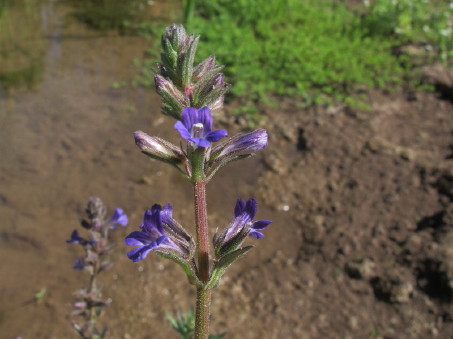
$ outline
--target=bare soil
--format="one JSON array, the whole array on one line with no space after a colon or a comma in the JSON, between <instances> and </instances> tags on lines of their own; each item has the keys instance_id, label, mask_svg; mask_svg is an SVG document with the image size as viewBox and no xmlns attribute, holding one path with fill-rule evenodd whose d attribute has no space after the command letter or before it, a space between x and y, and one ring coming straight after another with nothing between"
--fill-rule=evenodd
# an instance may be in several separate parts
<instances>
[{"instance_id":1,"label":"bare soil","mask_svg":"<svg viewBox=\"0 0 453 339\"><path fill-rule=\"evenodd\" d=\"M371 110L361 110L342 106L303 108L297 99L278 98L278 107L261 109L265 119L261 125L270 132L269 146L254 158L233 164L221 170L208 187L208 209L211 232L229 223L236 198L255 197L260 203L257 218L274 220L262 240L250 240L256 247L229 270L221 285L213 294L212 333L227 332L227 338L450 338L453 332L453 110L447 78L436 92L400 89L394 92L374 91L366 93ZM159 114L160 99L151 91L131 88L111 89L112 82L126 80L137 71L129 65L131 59L142 54L148 43L139 38L91 35L89 31L70 35L75 24L56 25L65 33L50 41L47 69L39 86L31 91L18 91L0 100L0 216L0 254L3 258L0 270L0 338L77 338L70 325L72 293L86 284L87 276L71 269L74 258L82 255L79 247L65 243L73 229L77 228L88 196L98 195L112 208L122 206L129 216L130 225L112 235L118 246L114 253L115 264L102 278L105 297L112 301L100 322L109 325L111 338L177 338L165 319L165 313L192 308L195 294L178 266L152 255L140 263L131 263L125 255L128 249L120 243L126 234L138 228L144 210L155 203L173 203L176 218L190 229L193 224L192 189L173 170L160 163L150 161L136 149L130 133L138 129L177 142L172 120ZM231 134L246 129L243 121L230 115L234 102L217 121L215 127L227 128ZM33 295L45 286L46 296L37 302ZM437 84L428 76L422 80Z\"/></svg>"}]
</instances>

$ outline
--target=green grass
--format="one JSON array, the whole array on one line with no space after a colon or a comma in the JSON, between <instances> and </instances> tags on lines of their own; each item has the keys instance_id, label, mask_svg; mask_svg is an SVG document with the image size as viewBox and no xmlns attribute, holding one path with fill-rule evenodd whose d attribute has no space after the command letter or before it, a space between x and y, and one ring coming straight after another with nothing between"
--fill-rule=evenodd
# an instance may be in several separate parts
<instances>
[{"instance_id":1,"label":"green grass","mask_svg":"<svg viewBox=\"0 0 453 339\"><path fill-rule=\"evenodd\" d=\"M396 59L389 53L393 42L380 37L368 36L366 30L360 28L360 18L341 4L328 1L277 0L266 2L257 2L252 0L226 1L199 0L197 3L198 15L191 19L188 31L203 35L199 46L199 54L202 58L214 53L221 64L226 64L225 68L228 81L234 84L232 94L238 96L246 96L253 100L265 100L268 93L299 96L309 101L320 102L332 99L343 100L360 87L383 87L390 83L398 82L403 70Z\"/></svg>"},{"instance_id":2,"label":"green grass","mask_svg":"<svg viewBox=\"0 0 453 339\"><path fill-rule=\"evenodd\" d=\"M232 84L231 96L244 98L247 103L242 108L242 113L255 119L253 108L257 102L271 103L273 95L286 95L298 97L304 105L340 102L356 105L362 103L359 94L363 89L378 88L391 89L411 77L410 71L413 66L407 56L397 56L392 52L395 47L411 42L434 45L437 58L446 61L451 57L452 43L449 21L452 11L444 2L434 0L435 5L426 0L403 1L376 0L373 5L348 8L343 2L330 0L279 0L267 1L245 0L194 0L185 2L193 7L184 14L187 31L201 35L197 56L199 61L212 54L216 55L219 64L225 64L226 81ZM149 59L141 63L145 74L149 75ZM138 83L152 85L142 78Z\"/></svg>"},{"instance_id":3,"label":"green grass","mask_svg":"<svg viewBox=\"0 0 453 339\"><path fill-rule=\"evenodd\" d=\"M370 2L366 5L366 14L363 18L362 25L369 29L370 34L385 36L390 35L395 39L401 43L419 43L429 45L436 49L436 56L440 59L445 62L449 60L453 57L453 44L452 25L453 3L450 1L426 0L377 0Z\"/></svg>"},{"instance_id":4,"label":"green grass","mask_svg":"<svg viewBox=\"0 0 453 339\"><path fill-rule=\"evenodd\" d=\"M143 11L147 5L147 0L77 0L76 2L78 9L75 14L75 15L79 20L96 29L103 30L116 30L123 32L134 30L136 24L144 15Z\"/></svg>"}]
</instances>

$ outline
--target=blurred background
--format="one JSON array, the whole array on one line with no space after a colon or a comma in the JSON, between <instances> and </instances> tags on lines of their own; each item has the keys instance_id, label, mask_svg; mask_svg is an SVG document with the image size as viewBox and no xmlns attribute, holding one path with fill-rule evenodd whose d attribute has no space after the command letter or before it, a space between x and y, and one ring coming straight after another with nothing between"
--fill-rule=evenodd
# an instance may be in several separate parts
<instances>
[{"instance_id":1,"label":"blurred background","mask_svg":"<svg viewBox=\"0 0 453 339\"><path fill-rule=\"evenodd\" d=\"M89 196L99 196L111 209L122 207L129 216L130 226L113 233L115 265L101 277L105 297L112 301L100 323L109 326L108 338L177 338L164 314L191 309L195 294L178 266L152 255L138 264L127 260L123 237L140 226L143 211L155 203L172 203L176 219L193 231L192 188L164 164L149 160L135 147L132 132L139 130L179 143L171 119L160 114L160 98L154 91L153 74L160 51L160 35L170 23L183 23L188 31L201 35L198 51L198 62L213 53L225 68L226 81L233 85L224 111L216 117L215 128L227 128L230 134L261 127L269 130L269 147L255 157L224 168L208 187L208 208L211 233L230 222L236 198L257 198L259 205L257 218L274 221L250 254L230 268L212 300L212 333L227 333L226 338L450 338L453 331L453 74L453 2L437 0L313 1L305 0L239 1L213 0L0 0L0 257L0 338L76 338L70 324L73 292L85 286L88 275L72 270L74 258L82 256L81 249L65 243L73 229L78 229Z\"/></svg>"}]
</instances>

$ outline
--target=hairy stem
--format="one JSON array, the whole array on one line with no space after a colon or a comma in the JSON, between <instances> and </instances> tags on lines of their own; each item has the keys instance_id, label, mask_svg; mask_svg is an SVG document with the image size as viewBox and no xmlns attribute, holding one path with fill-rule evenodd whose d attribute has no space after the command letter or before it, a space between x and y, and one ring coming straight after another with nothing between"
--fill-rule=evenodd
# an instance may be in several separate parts
<instances>
[{"instance_id":1,"label":"hairy stem","mask_svg":"<svg viewBox=\"0 0 453 339\"><path fill-rule=\"evenodd\" d=\"M195 182L194 185L195 209L196 233L197 239L198 261L199 276L200 280L204 282L208 281L209 277L209 239L207 219L206 202L206 196L205 181Z\"/></svg>"},{"instance_id":2,"label":"hairy stem","mask_svg":"<svg viewBox=\"0 0 453 339\"><path fill-rule=\"evenodd\" d=\"M194 195L197 244L199 277L201 281L206 282L209 280L209 237L207 220L206 201L206 190L204 181L196 181L194 184ZM202 288L198 288L197 291L195 329L195 339L207 339L209 334L209 321L211 296L211 292Z\"/></svg>"},{"instance_id":3,"label":"hairy stem","mask_svg":"<svg viewBox=\"0 0 453 339\"><path fill-rule=\"evenodd\" d=\"M197 289L196 311L195 328L195 332L194 339L208 339L209 335L209 322L210 310L211 294L211 290L207 290L202 288Z\"/></svg>"}]
</instances>

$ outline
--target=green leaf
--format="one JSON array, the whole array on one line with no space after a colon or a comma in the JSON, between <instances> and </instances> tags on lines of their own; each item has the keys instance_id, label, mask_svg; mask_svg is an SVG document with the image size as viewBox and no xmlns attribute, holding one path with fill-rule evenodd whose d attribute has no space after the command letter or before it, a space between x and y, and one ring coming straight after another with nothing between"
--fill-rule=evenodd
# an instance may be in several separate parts
<instances>
[{"instance_id":1,"label":"green leaf","mask_svg":"<svg viewBox=\"0 0 453 339\"><path fill-rule=\"evenodd\" d=\"M209 280L204 287L207 289L214 288L218 286L221 278L227 268L235 261L239 258L246 254L254 246L248 246L229 253L223 256L215 263L211 276Z\"/></svg>"},{"instance_id":2,"label":"green leaf","mask_svg":"<svg viewBox=\"0 0 453 339\"><path fill-rule=\"evenodd\" d=\"M194 264L189 262L188 261L169 251L159 250L157 250L156 253L161 256L165 258L169 259L181 266L188 278L190 283L198 287L202 287L203 283L197 277Z\"/></svg>"}]
</instances>

